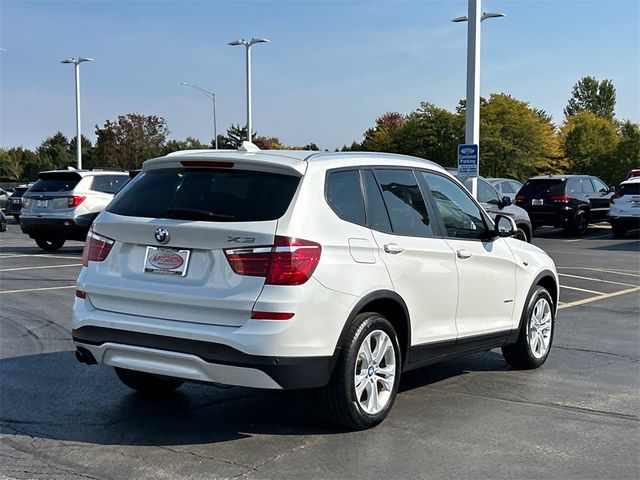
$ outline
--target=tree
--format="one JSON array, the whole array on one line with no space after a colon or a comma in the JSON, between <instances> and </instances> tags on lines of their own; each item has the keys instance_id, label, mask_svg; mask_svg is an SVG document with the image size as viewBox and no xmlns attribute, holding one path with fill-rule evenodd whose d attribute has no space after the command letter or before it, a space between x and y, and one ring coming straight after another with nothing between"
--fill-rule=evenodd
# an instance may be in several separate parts
<instances>
[{"instance_id":1,"label":"tree","mask_svg":"<svg viewBox=\"0 0 640 480\"><path fill-rule=\"evenodd\" d=\"M620 170L620 163L616 157L619 140L616 125L609 119L600 117L589 111L583 111L568 117L561 130L562 144L564 152L569 161L569 172L579 174L591 174L599 177L606 182L615 183Z\"/></svg>"},{"instance_id":2,"label":"tree","mask_svg":"<svg viewBox=\"0 0 640 480\"><path fill-rule=\"evenodd\" d=\"M198 140L193 137L189 136L183 141L173 140L167 142L164 153L166 154L177 151L186 150L193 150L206 149L211 148L210 146L202 143Z\"/></svg>"},{"instance_id":3,"label":"tree","mask_svg":"<svg viewBox=\"0 0 640 480\"><path fill-rule=\"evenodd\" d=\"M11 181L20 181L24 167L20 160L20 156L11 153L5 149L0 149L0 179Z\"/></svg>"},{"instance_id":4,"label":"tree","mask_svg":"<svg viewBox=\"0 0 640 480\"><path fill-rule=\"evenodd\" d=\"M563 156L558 136L549 117L532 108L526 103L505 94L494 94L480 107L480 173L485 176L498 177L503 176L524 179L536 174L549 173L561 173L566 167L566 161Z\"/></svg>"},{"instance_id":5,"label":"tree","mask_svg":"<svg viewBox=\"0 0 640 480\"><path fill-rule=\"evenodd\" d=\"M164 118L151 115L147 116L139 114L131 113L126 115L122 115L114 122L107 120L102 128L96 127L96 159L102 166L126 169L139 169L144 161L164 154L169 131Z\"/></svg>"},{"instance_id":6,"label":"tree","mask_svg":"<svg viewBox=\"0 0 640 480\"><path fill-rule=\"evenodd\" d=\"M54 165L46 158L41 157L31 150L20 147L10 148L6 153L7 157L7 165L14 165L15 169L14 173L17 173L18 164L21 168L21 174L15 179L18 180L32 181L38 178L37 177L39 172L54 169Z\"/></svg>"},{"instance_id":7,"label":"tree","mask_svg":"<svg viewBox=\"0 0 640 480\"><path fill-rule=\"evenodd\" d=\"M367 151L392 152L397 152L398 148L397 142L395 136L405 122L405 116L397 112L387 112L376 119L376 125L365 132L361 148Z\"/></svg>"},{"instance_id":8,"label":"tree","mask_svg":"<svg viewBox=\"0 0 640 480\"><path fill-rule=\"evenodd\" d=\"M46 163L51 164L52 168L57 169L63 169L69 166L75 166L75 156L71 153L69 141L63 133L58 132L44 140L36 150L37 155Z\"/></svg>"},{"instance_id":9,"label":"tree","mask_svg":"<svg viewBox=\"0 0 640 480\"><path fill-rule=\"evenodd\" d=\"M567 117L571 116L584 111L590 112L600 117L608 119L613 119L616 100L616 90L611 80L606 79L600 82L591 76L584 77L575 84L572 91L572 95L564 112Z\"/></svg>"},{"instance_id":10,"label":"tree","mask_svg":"<svg viewBox=\"0 0 640 480\"><path fill-rule=\"evenodd\" d=\"M253 142L256 146L262 150L283 150L288 148L282 144L277 137L254 136Z\"/></svg>"},{"instance_id":11,"label":"tree","mask_svg":"<svg viewBox=\"0 0 640 480\"><path fill-rule=\"evenodd\" d=\"M94 149L90 140L85 136L81 134L81 142L82 164L83 169L91 169L96 168L101 166L99 165L95 164L94 153ZM76 157L76 142L77 136L74 136L69 142L69 152L73 157L74 161L73 166L75 166L77 162Z\"/></svg>"},{"instance_id":12,"label":"tree","mask_svg":"<svg viewBox=\"0 0 640 480\"><path fill-rule=\"evenodd\" d=\"M314 151L318 151L321 149L313 142L306 145L302 148L303 150Z\"/></svg>"},{"instance_id":13,"label":"tree","mask_svg":"<svg viewBox=\"0 0 640 480\"><path fill-rule=\"evenodd\" d=\"M464 114L453 113L426 102L422 102L420 108L407 116L406 120L396 134L397 152L404 154L411 155L431 160L444 166L455 166L457 162L457 145L464 142Z\"/></svg>"},{"instance_id":14,"label":"tree","mask_svg":"<svg viewBox=\"0 0 640 480\"><path fill-rule=\"evenodd\" d=\"M235 125L233 124L227 129L227 133L226 137L222 137L222 142L220 142L220 135L219 138L219 145L225 145L221 148L237 149L242 146L242 142L247 140L247 130L246 126ZM256 132L252 132L252 141L256 138L257 134Z\"/></svg>"},{"instance_id":15,"label":"tree","mask_svg":"<svg viewBox=\"0 0 640 480\"><path fill-rule=\"evenodd\" d=\"M640 125L639 125L628 120L621 123L619 129L620 135L620 139L616 148L615 159L616 157L616 165L613 170L612 176L615 181L610 183L616 183L624 179L629 170L640 167Z\"/></svg>"}]
</instances>

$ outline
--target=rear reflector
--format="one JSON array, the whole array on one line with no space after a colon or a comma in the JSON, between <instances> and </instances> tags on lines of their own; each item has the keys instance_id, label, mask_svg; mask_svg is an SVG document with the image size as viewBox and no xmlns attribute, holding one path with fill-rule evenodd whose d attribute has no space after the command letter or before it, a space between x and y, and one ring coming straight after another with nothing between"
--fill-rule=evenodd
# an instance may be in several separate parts
<instances>
[{"instance_id":1,"label":"rear reflector","mask_svg":"<svg viewBox=\"0 0 640 480\"><path fill-rule=\"evenodd\" d=\"M226 249L225 254L230 265L234 272L239 275L257 276L266 277L266 284L275 285L299 285L305 283L312 275L319 262L322 247L317 243L306 240L280 236L276 236L274 245L255 247Z\"/></svg>"},{"instance_id":2,"label":"rear reflector","mask_svg":"<svg viewBox=\"0 0 640 480\"><path fill-rule=\"evenodd\" d=\"M72 195L74 196L70 196L68 198L67 196L68 208L73 208L79 206L86 198L86 196Z\"/></svg>"},{"instance_id":3,"label":"rear reflector","mask_svg":"<svg viewBox=\"0 0 640 480\"><path fill-rule=\"evenodd\" d=\"M215 161L193 160L184 160L180 162L184 167L189 168L233 168L234 164L233 162L223 161Z\"/></svg>"},{"instance_id":4,"label":"rear reflector","mask_svg":"<svg viewBox=\"0 0 640 480\"><path fill-rule=\"evenodd\" d=\"M278 312L272 312L252 311L251 315L251 319L268 320L287 320L291 319L294 315L294 313Z\"/></svg>"},{"instance_id":5,"label":"rear reflector","mask_svg":"<svg viewBox=\"0 0 640 480\"><path fill-rule=\"evenodd\" d=\"M89 261L93 261L100 262L105 260L109 253L114 243L114 240L100 235L91 230L90 230L87 236L84 247L82 257L82 264L86 267Z\"/></svg>"},{"instance_id":6,"label":"rear reflector","mask_svg":"<svg viewBox=\"0 0 640 480\"><path fill-rule=\"evenodd\" d=\"M84 299L86 298L86 292L85 292L81 290L76 290L75 293L75 295L77 298Z\"/></svg>"}]
</instances>

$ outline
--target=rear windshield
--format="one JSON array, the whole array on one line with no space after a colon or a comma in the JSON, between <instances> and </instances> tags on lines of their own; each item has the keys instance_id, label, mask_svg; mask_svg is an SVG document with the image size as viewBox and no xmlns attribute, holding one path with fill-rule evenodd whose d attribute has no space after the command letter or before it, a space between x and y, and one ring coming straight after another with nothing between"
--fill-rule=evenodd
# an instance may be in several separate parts
<instances>
[{"instance_id":1,"label":"rear windshield","mask_svg":"<svg viewBox=\"0 0 640 480\"><path fill-rule=\"evenodd\" d=\"M74 189L81 179L81 176L71 172L68 173L64 172L58 172L54 173L43 173L39 175L39 179L35 183L30 189L30 192L66 192Z\"/></svg>"},{"instance_id":2,"label":"rear windshield","mask_svg":"<svg viewBox=\"0 0 640 480\"><path fill-rule=\"evenodd\" d=\"M24 194L28 189L27 187L17 187L11 196L12 197L22 197Z\"/></svg>"},{"instance_id":3,"label":"rear windshield","mask_svg":"<svg viewBox=\"0 0 640 480\"><path fill-rule=\"evenodd\" d=\"M634 183L630 184L623 184L619 186L617 193L621 195L639 195L640 193L640 183Z\"/></svg>"},{"instance_id":4,"label":"rear windshield","mask_svg":"<svg viewBox=\"0 0 640 480\"><path fill-rule=\"evenodd\" d=\"M564 192L565 183L560 179L542 179L538 180L528 180L524 185L518 194L528 197L550 195L559 194L563 194Z\"/></svg>"},{"instance_id":5,"label":"rear windshield","mask_svg":"<svg viewBox=\"0 0 640 480\"><path fill-rule=\"evenodd\" d=\"M274 220L280 218L288 207L299 183L299 177L279 174L241 170L185 169L164 169L147 171L137 176L125 190L108 206L107 211L126 216L156 218L171 218L185 220L193 220L237 222Z\"/></svg>"}]
</instances>

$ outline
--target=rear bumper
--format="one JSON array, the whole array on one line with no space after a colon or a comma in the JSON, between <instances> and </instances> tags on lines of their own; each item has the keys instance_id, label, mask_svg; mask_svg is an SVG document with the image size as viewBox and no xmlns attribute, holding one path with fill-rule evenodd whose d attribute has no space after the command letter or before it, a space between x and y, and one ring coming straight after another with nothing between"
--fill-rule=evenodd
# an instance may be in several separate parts
<instances>
[{"instance_id":1,"label":"rear bumper","mask_svg":"<svg viewBox=\"0 0 640 480\"><path fill-rule=\"evenodd\" d=\"M640 216L617 216L611 215L613 216L609 216L609 223L614 224L625 226L626 228L633 229L640 228Z\"/></svg>"},{"instance_id":2,"label":"rear bumper","mask_svg":"<svg viewBox=\"0 0 640 480\"><path fill-rule=\"evenodd\" d=\"M76 220L72 219L37 218L33 217L27 218L23 215L20 220L21 230L32 238L38 236L60 236L66 239L84 241L88 232L90 223L86 225L76 223Z\"/></svg>"},{"instance_id":3,"label":"rear bumper","mask_svg":"<svg viewBox=\"0 0 640 480\"><path fill-rule=\"evenodd\" d=\"M333 356L309 357L284 357L253 355L247 354L227 345L199 340L172 337L93 326L85 326L72 330L73 339L77 346L90 350L97 362L113 366L192 380L258 388L283 389L300 389L322 387L328 383L338 354L337 349Z\"/></svg>"},{"instance_id":4,"label":"rear bumper","mask_svg":"<svg viewBox=\"0 0 640 480\"><path fill-rule=\"evenodd\" d=\"M557 210L546 212L542 212L527 210L529 216L532 224L539 226L546 225L558 227L563 227L568 225L573 221L575 214L575 210L571 209L557 209Z\"/></svg>"}]
</instances>

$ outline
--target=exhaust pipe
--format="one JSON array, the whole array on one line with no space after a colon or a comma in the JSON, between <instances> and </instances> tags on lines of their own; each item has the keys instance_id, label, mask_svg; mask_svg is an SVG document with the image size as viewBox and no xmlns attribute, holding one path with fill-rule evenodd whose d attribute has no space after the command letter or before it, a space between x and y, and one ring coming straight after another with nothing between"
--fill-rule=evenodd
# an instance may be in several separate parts
<instances>
[{"instance_id":1,"label":"exhaust pipe","mask_svg":"<svg viewBox=\"0 0 640 480\"><path fill-rule=\"evenodd\" d=\"M77 347L75 354L76 359L81 363L89 365L96 364L97 362L93 355L90 351L86 349L81 347Z\"/></svg>"}]
</instances>

